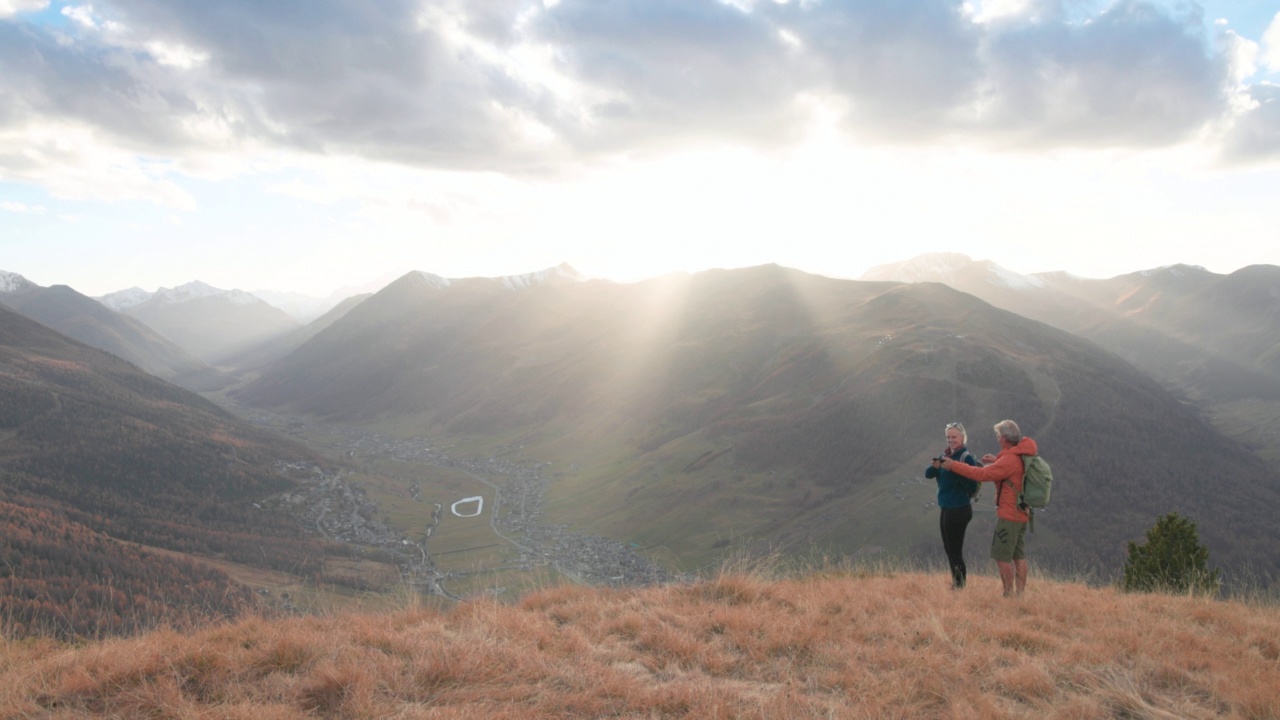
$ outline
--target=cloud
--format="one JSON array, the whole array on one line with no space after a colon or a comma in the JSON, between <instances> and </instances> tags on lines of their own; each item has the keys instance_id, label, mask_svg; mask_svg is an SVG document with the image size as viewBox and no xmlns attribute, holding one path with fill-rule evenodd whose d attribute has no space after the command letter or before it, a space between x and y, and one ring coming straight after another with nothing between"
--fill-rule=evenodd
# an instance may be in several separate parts
<instances>
[{"instance_id":1,"label":"cloud","mask_svg":"<svg viewBox=\"0 0 1280 720\"><path fill-rule=\"evenodd\" d=\"M807 58L804 66L812 68L810 83L845 106L848 125L858 133L926 141L952 131L955 113L969 103L977 92L983 71L979 55L983 32L960 4L946 0L923 0L903 3L895 0L847 1L777 5L767 11L773 21L796 36Z\"/></svg>"},{"instance_id":2,"label":"cloud","mask_svg":"<svg viewBox=\"0 0 1280 720\"><path fill-rule=\"evenodd\" d=\"M1235 121L1226 142L1225 155L1228 160L1239 163L1255 163L1280 159L1280 85L1265 82L1252 85L1247 92L1248 106Z\"/></svg>"},{"instance_id":3,"label":"cloud","mask_svg":"<svg viewBox=\"0 0 1280 720\"><path fill-rule=\"evenodd\" d=\"M1226 111L1232 82L1230 57L1207 47L1198 16L1175 18L1153 4L1123 0L1087 22L1037 21L1021 22L1016 18L993 29L984 46L987 74L983 96L975 110L973 131L1017 144L1141 147L1170 145L1189 138Z\"/></svg>"},{"instance_id":4,"label":"cloud","mask_svg":"<svg viewBox=\"0 0 1280 720\"><path fill-rule=\"evenodd\" d=\"M1264 32L1262 39L1264 49L1261 61L1273 72L1280 72L1280 13L1277 13L1268 27Z\"/></svg>"},{"instance_id":5,"label":"cloud","mask_svg":"<svg viewBox=\"0 0 1280 720\"><path fill-rule=\"evenodd\" d=\"M585 81L610 99L592 107L592 131L621 145L651 136L670 138L704 133L784 143L809 120L798 100L817 96L844 114L844 126L860 138L915 143L954 139L1025 148L1167 146L1190 138L1229 111L1235 55L1208 44L1202 17L1194 12L1178 15L1148 1L1121 0L1099 14L1086 15L1077 2L1043 0L993 4L983 16L952 0L841 0L740 3L633 0L565 0L547 11L533 27L539 39L558 47L562 72Z\"/></svg>"},{"instance_id":6,"label":"cloud","mask_svg":"<svg viewBox=\"0 0 1280 720\"><path fill-rule=\"evenodd\" d=\"M0 22L0 130L13 137L49 124L70 127L119 153L182 159L193 154L279 151L362 158L428 168L532 172L611 156L714 142L772 149L799 141L819 116L836 116L840 127L865 142L921 144L949 141L1027 149L1070 147L1156 147L1176 145L1218 127L1236 127L1235 147L1266 147L1271 89L1240 86L1240 47L1210 43L1202 17L1195 10L1177 13L1145 0L1119 0L1099 13L1074 0L1013 0L984 3L982 13L957 0L431 0L268 2L257 0L106 0L66 8L67 21L54 26L15 11L44 5L0 0L13 19ZM18 166L37 161L16 147L0 148L0 172L12 177ZM1230 124L1242 95L1254 109L1240 122ZM1274 63L1275 40L1268 39L1263 62Z\"/></svg>"},{"instance_id":7,"label":"cloud","mask_svg":"<svg viewBox=\"0 0 1280 720\"><path fill-rule=\"evenodd\" d=\"M47 0L0 0L0 19L14 16L20 13L38 11L44 9L48 4Z\"/></svg>"},{"instance_id":8,"label":"cloud","mask_svg":"<svg viewBox=\"0 0 1280 720\"><path fill-rule=\"evenodd\" d=\"M101 140L94 131L79 124L52 123L42 125L0 129L0 177L41 186L55 197L112 201L143 199L160 205L189 210L195 207L194 199L173 181L171 162L151 158L140 158L136 153L115 148Z\"/></svg>"},{"instance_id":9,"label":"cloud","mask_svg":"<svg viewBox=\"0 0 1280 720\"><path fill-rule=\"evenodd\" d=\"M531 41L555 47L556 69L585 86L584 106L560 108L558 129L576 145L590 151L619 151L656 144L674 144L710 138L754 139L764 144L797 132L802 121L794 100L805 89L807 72L789 45L767 19L717 1L662 0L563 0L530 23Z\"/></svg>"},{"instance_id":10,"label":"cloud","mask_svg":"<svg viewBox=\"0 0 1280 720\"><path fill-rule=\"evenodd\" d=\"M174 86L172 80L126 52L111 48L63 42L50 33L7 23L0 23L0 130L74 122L92 128L124 145L142 151L173 152L187 140L181 124L198 109L190 94Z\"/></svg>"},{"instance_id":11,"label":"cloud","mask_svg":"<svg viewBox=\"0 0 1280 720\"><path fill-rule=\"evenodd\" d=\"M37 205L28 205L24 203L9 201L0 201L0 210L16 213L45 214L46 210L43 206Z\"/></svg>"},{"instance_id":12,"label":"cloud","mask_svg":"<svg viewBox=\"0 0 1280 720\"><path fill-rule=\"evenodd\" d=\"M211 140L197 128L224 127L223 139L325 153L358 155L416 164L462 167L523 163L525 149L514 142L522 111L537 114L536 89L526 88L466 46L455 31L455 18L404 0L371 3L322 1L299 4L230 0L218 3L123 0L97 8L112 18L104 23L83 6L72 11L82 29L72 37L35 24L0 24L0 98L7 100L0 122L7 126L48 118L83 123L125 147L142 145L161 152L177 152L186 147L207 147Z\"/></svg>"}]
</instances>

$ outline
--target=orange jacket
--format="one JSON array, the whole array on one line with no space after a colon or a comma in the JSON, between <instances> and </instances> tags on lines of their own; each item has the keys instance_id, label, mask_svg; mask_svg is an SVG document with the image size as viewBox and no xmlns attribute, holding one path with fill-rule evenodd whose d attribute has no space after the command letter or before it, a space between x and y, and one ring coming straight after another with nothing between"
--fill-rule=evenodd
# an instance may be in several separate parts
<instances>
[{"instance_id":1,"label":"orange jacket","mask_svg":"<svg viewBox=\"0 0 1280 720\"><path fill-rule=\"evenodd\" d=\"M1030 438L1024 437L1016 446L1001 450L992 464L980 467L969 466L962 463L952 463L948 469L959 475L980 482L996 482L996 497L997 517L1016 522L1028 522L1029 515L1017 507L1017 498L1023 486L1024 466L1022 456L1038 454L1036 442Z\"/></svg>"}]
</instances>

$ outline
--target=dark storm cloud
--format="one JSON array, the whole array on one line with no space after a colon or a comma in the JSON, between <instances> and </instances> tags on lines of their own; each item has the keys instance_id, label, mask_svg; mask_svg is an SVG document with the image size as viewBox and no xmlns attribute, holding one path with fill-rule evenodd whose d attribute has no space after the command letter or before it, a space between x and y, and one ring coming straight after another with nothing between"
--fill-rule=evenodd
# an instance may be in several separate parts
<instances>
[{"instance_id":1,"label":"dark storm cloud","mask_svg":"<svg viewBox=\"0 0 1280 720\"><path fill-rule=\"evenodd\" d=\"M111 25L63 34L18 15L0 21L0 124L10 127L38 119L84 122L130 146L147 145L158 150L245 140L326 153L353 154L424 166L513 169L603 153L716 139L766 146L788 143L804 131L815 97L842 113L843 126L861 136L917 143L959 138L1022 147L1170 145L1229 119L1234 80L1226 49L1207 43L1203 19L1194 9L1178 15L1141 0L1123 0L1091 18L1071 17L1069 2L1034 2L1032 14L979 23L962 3L951 0L870 0L740 1L740 7L716 0L563 0L548 7L532 0L319 1L203 0L106 0L93 6ZM1277 122L1273 91L1261 85L1251 90L1261 105L1235 124L1234 153L1274 153ZM579 90L565 95L515 66L508 52L525 43L549 49L555 68ZM156 41L198 52L206 60L191 67L166 66L152 49ZM523 130L533 125L553 130L558 142L539 145ZM192 131L210 124L224 129L223 136Z\"/></svg>"}]
</instances>

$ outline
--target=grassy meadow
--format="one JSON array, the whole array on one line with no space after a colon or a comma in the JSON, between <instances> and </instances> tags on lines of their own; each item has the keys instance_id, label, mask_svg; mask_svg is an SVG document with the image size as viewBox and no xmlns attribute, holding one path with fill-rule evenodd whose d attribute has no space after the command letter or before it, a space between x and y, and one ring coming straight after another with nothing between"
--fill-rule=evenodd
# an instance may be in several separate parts
<instances>
[{"instance_id":1,"label":"grassy meadow","mask_svg":"<svg viewBox=\"0 0 1280 720\"><path fill-rule=\"evenodd\" d=\"M840 569L799 573L726 570L705 581L639 589L604 589L552 584L513 601L474 600L443 609L406 605L387 612L346 612L280 619L253 617L184 634L168 631L72 646L37 640L0 642L0 716L7 718L241 718L263 720L302 718L772 718L1274 718L1280 715L1280 611L1274 603L1138 594L1033 576L1023 598L1002 598L998 578L979 574L959 593L938 572Z\"/></svg>"}]
</instances>

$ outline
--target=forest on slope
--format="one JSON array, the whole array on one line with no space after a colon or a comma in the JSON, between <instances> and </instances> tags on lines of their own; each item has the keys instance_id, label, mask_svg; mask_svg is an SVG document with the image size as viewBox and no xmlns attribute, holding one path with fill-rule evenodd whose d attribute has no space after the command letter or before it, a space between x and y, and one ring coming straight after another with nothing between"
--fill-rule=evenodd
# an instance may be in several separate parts
<instances>
[{"instance_id":1,"label":"forest on slope","mask_svg":"<svg viewBox=\"0 0 1280 720\"><path fill-rule=\"evenodd\" d=\"M233 614L254 599L220 572L189 558L203 556L301 574L319 571L326 555L344 551L305 533L292 518L260 510L254 502L292 487L295 481L283 471L287 463L320 463L319 457L305 448L257 430L200 397L151 376L116 357L73 341L0 307L0 514L10 529L0 537L0 611L30 630L74 634L119 632L151 623L208 614Z\"/></svg>"}]
</instances>

